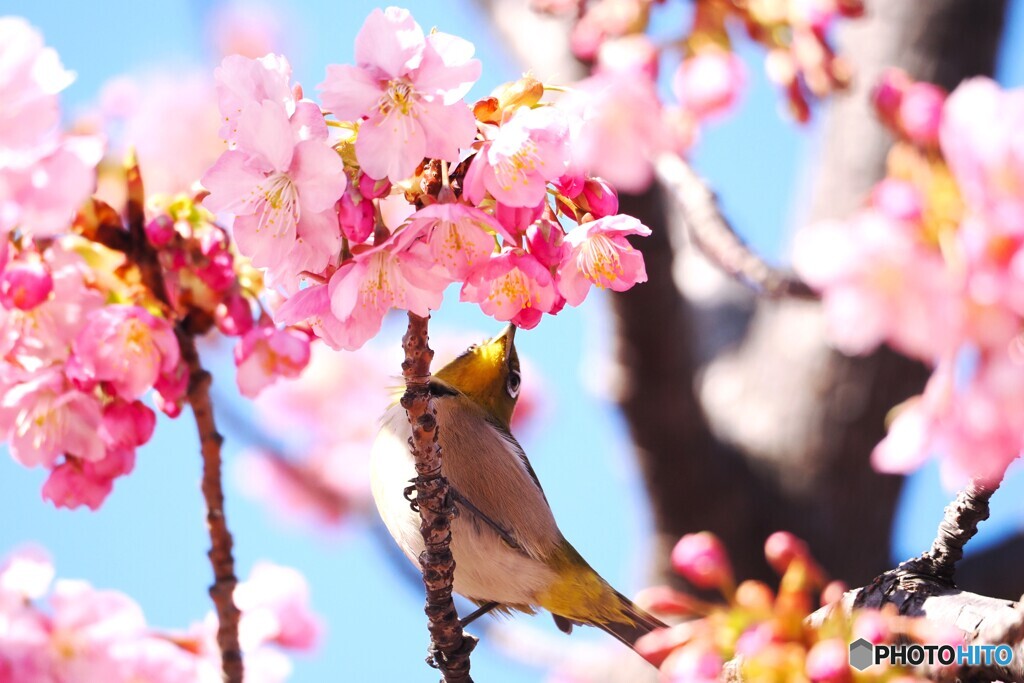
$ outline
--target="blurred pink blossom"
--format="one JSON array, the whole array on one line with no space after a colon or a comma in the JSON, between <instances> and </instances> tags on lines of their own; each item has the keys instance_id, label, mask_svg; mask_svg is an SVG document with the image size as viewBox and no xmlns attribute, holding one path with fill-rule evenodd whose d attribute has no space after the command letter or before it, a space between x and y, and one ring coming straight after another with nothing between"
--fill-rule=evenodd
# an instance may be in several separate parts
<instances>
[{"instance_id":1,"label":"blurred pink blossom","mask_svg":"<svg viewBox=\"0 0 1024 683\"><path fill-rule=\"evenodd\" d=\"M746 79L744 64L733 52L715 49L704 51L683 60L673 78L673 90L681 105L693 113L699 118L706 118L723 114L735 106Z\"/></svg>"},{"instance_id":2,"label":"blurred pink blossom","mask_svg":"<svg viewBox=\"0 0 1024 683\"><path fill-rule=\"evenodd\" d=\"M240 339L235 349L234 355L237 368L237 382L241 395L254 399L263 389L282 377L297 377L309 362L310 354L309 338L306 334L286 329L282 330L272 325L254 327Z\"/></svg>"}]
</instances>

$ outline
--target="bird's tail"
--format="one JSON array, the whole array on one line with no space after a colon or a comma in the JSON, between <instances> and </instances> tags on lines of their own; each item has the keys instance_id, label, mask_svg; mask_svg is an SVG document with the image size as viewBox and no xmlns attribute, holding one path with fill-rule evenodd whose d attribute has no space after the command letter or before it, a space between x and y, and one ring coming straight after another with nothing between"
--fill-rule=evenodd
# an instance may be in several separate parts
<instances>
[{"instance_id":1,"label":"bird's tail","mask_svg":"<svg viewBox=\"0 0 1024 683\"><path fill-rule=\"evenodd\" d=\"M593 623L598 627L635 651L636 642L643 636L657 629L666 628L666 624L637 606L630 600L616 591L615 595L620 602L622 618L611 621Z\"/></svg>"}]
</instances>

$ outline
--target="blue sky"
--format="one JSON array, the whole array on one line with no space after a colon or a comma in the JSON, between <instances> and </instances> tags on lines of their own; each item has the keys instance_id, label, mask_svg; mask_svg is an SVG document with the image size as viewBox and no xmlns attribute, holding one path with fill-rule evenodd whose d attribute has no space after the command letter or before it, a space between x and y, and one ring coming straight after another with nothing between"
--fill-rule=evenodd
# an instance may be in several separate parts
<instances>
[{"instance_id":1,"label":"blue sky","mask_svg":"<svg viewBox=\"0 0 1024 683\"><path fill-rule=\"evenodd\" d=\"M0 498L7 523L0 527L0 553L24 541L40 541L54 553L60 576L86 579L98 586L126 591L141 603L152 624L178 628L202 617L209 608L205 588L210 579L205 553L208 544L198 486L200 466L196 436L188 419L160 421L155 440L140 452L136 472L118 482L113 495L99 512L55 510L40 500L41 471L23 469L8 458L0 459ZM583 389L580 372L587 348L604 343L609 329L605 299L594 295L581 309L567 310L516 341L545 377L555 414L523 441L566 536L618 588L628 593L643 586L648 524L623 422L613 409ZM423 663L426 646L420 587L400 577L379 539L358 524L335 534L299 532L281 525L264 508L240 495L228 477L228 515L235 537L240 577L259 558L298 567L310 580L314 602L331 626L324 646L311 658L296 658L296 683L331 680L433 680ZM209 61L203 26L209 2L180 0L144 4L133 0L107 0L101 6L69 0L6 0L3 12L23 15L40 28L78 78L64 96L70 110L89 102L108 77L154 65L203 65ZM720 193L727 213L756 248L776 257L792 219L801 163L813 150L813 129L802 129L777 116L777 94L757 76L737 115L705 132L694 160ZM297 79L310 88L322 80L325 64L351 61L353 35L375 2L312 0L288 5L288 53ZM420 23L474 39L485 70L474 96L518 75L518 70L471 2L407 2ZM930 466L913 478L898 526L895 556L902 558L920 551L930 540L947 498ZM475 654L472 666L481 681L536 681L541 674L500 656L485 644ZM1024 487L1017 476L1006 493L995 496L994 517L982 531L981 545L1020 525ZM434 324L455 329L490 330L496 326L450 293ZM1004 55L999 78L1012 86L1024 82L1021 46ZM1019 3L1013 3L1015 13L1005 45L1023 46L1024 19ZM220 394L233 392L233 369L219 362L213 365ZM226 455L229 465L244 443L244 434L227 432ZM576 634L572 638L601 638L601 634ZM394 327L391 337L397 345L401 331ZM751 74L761 74L760 65L752 62ZM547 617L533 621L548 630Z\"/></svg>"}]
</instances>

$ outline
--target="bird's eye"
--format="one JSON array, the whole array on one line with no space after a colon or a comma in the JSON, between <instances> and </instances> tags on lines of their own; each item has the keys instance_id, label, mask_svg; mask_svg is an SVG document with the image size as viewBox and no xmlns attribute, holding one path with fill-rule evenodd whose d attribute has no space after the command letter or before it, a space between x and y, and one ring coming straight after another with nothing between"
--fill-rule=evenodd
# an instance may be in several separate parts
<instances>
[{"instance_id":1,"label":"bird's eye","mask_svg":"<svg viewBox=\"0 0 1024 683\"><path fill-rule=\"evenodd\" d=\"M510 397L515 398L518 396L520 390L521 378L519 372L514 370L510 372L507 382L507 391Z\"/></svg>"}]
</instances>

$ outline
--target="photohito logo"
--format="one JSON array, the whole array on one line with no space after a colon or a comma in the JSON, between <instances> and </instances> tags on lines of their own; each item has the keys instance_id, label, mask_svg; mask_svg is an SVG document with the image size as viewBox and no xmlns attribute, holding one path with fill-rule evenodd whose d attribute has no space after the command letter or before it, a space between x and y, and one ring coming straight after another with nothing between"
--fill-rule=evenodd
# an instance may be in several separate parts
<instances>
[{"instance_id":1,"label":"photohito logo","mask_svg":"<svg viewBox=\"0 0 1024 683\"><path fill-rule=\"evenodd\" d=\"M917 644L895 645L873 645L863 637L849 644L849 666L861 672L871 666L886 662L892 665L911 666L926 665L953 665L984 666L989 665L1008 666L1013 660L1013 649L1008 645L927 645Z\"/></svg>"}]
</instances>

